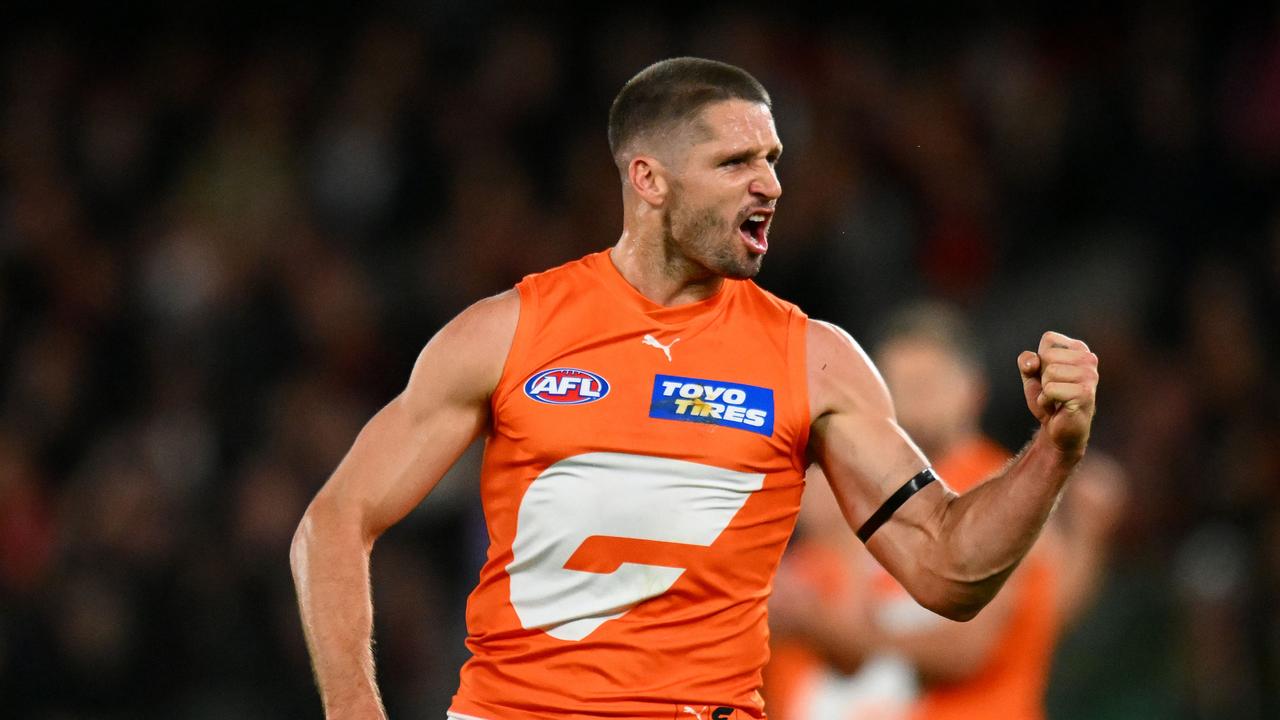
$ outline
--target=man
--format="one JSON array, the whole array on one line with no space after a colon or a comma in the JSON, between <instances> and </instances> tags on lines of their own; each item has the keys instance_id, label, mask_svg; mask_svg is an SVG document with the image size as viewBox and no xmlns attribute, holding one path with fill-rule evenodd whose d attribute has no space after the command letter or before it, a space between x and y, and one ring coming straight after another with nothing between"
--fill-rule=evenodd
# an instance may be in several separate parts
<instances>
[{"instance_id":1,"label":"man","mask_svg":"<svg viewBox=\"0 0 1280 720\"><path fill-rule=\"evenodd\" d=\"M403 392L375 415L307 510L290 552L302 617L326 713L329 718L383 718L373 673L368 562L373 541L421 500L474 437L488 433L480 483L491 546L467 612L470 651L450 712L456 718L763 718L759 672L767 657L766 603L773 575L797 513L805 469L813 460L825 469L845 513L874 554L921 604L951 618L971 618L996 592L1034 540L1087 442L1094 406L1096 359L1082 342L1051 332L1018 359L1028 405L1042 428L1007 473L961 497L934 478L923 455L896 424L889 395L871 363L848 335L751 284L768 248L767 233L781 190L774 167L782 152L765 90L747 72L721 63L683 57L654 64L625 84L610 110L609 141L623 184L624 231L614 248L525 279L513 290L475 304L449 323L426 345Z\"/></svg>"},{"instance_id":2,"label":"man","mask_svg":"<svg viewBox=\"0 0 1280 720\"><path fill-rule=\"evenodd\" d=\"M954 623L925 612L837 527L838 508L831 494L816 488L805 497L801 515L802 536L784 560L771 604L774 655L764 677L771 718L776 720L900 718L942 720L990 717L1035 719L1044 717L1044 693L1058 631L1091 599L1106 556L1108 537L1123 506L1116 466L1093 455L1077 469L1060 512L993 602L972 623ZM875 357L893 396L899 422L935 461L935 469L957 490L964 492L1000 471L1010 457L1005 449L982 434L979 423L987 392L974 338L957 310L939 303L916 303L890 318ZM822 482L821 471L814 469L808 480Z\"/></svg>"}]
</instances>

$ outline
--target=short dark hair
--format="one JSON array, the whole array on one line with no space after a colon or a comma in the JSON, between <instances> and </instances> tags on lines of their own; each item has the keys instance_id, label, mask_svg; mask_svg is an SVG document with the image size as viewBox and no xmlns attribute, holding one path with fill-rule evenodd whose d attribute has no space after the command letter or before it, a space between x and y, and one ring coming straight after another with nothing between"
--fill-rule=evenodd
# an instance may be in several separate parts
<instances>
[{"instance_id":1,"label":"short dark hair","mask_svg":"<svg viewBox=\"0 0 1280 720\"><path fill-rule=\"evenodd\" d=\"M891 342L899 340L921 340L936 344L947 349L960 360L974 369L982 370L982 360L976 335L962 312L952 304L935 300L917 300L901 307L892 313L875 334L877 351L881 351Z\"/></svg>"},{"instance_id":2,"label":"short dark hair","mask_svg":"<svg viewBox=\"0 0 1280 720\"><path fill-rule=\"evenodd\" d=\"M668 130L677 125L694 120L706 105L722 101L739 99L771 106L770 96L761 84L745 70L726 63L694 57L680 57L660 61L644 69L626 83L615 98L609 113L608 138L612 154L616 160L633 140L656 130Z\"/></svg>"}]
</instances>

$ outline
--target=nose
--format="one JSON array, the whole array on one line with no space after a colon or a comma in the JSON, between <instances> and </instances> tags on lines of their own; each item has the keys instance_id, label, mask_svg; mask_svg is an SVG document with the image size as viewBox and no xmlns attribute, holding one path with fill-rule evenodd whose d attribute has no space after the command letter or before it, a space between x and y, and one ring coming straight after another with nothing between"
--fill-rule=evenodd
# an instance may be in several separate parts
<instances>
[{"instance_id":1,"label":"nose","mask_svg":"<svg viewBox=\"0 0 1280 720\"><path fill-rule=\"evenodd\" d=\"M748 191L756 196L771 201L776 200L783 192L774 166L767 162L763 164L763 168L752 181Z\"/></svg>"}]
</instances>

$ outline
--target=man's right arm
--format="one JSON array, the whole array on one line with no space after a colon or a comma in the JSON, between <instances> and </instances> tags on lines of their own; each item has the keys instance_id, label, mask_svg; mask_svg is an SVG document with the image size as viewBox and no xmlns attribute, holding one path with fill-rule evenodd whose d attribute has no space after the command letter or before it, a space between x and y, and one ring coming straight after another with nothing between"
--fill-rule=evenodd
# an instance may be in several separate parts
<instances>
[{"instance_id":1,"label":"man's right arm","mask_svg":"<svg viewBox=\"0 0 1280 720\"><path fill-rule=\"evenodd\" d=\"M500 378L519 315L519 297L513 290L474 304L449 323L423 348L404 391L369 420L340 464L310 504L294 536L290 557L303 626L327 718L385 719L375 680L371 643L372 603L369 582L369 554L377 537L416 506L484 428L488 418L489 399Z\"/></svg>"},{"instance_id":2,"label":"man's right arm","mask_svg":"<svg viewBox=\"0 0 1280 720\"><path fill-rule=\"evenodd\" d=\"M800 636L841 673L853 674L869 656L890 652L907 660L925 682L958 682L985 670L1021 597L1023 577L1015 570L1001 592L971 621L960 623L946 620L913 604L913 611L898 605L904 600L892 595L886 597L866 590L873 585L874 561L863 549L850 549L852 556L845 554L853 588L841 602L833 602L793 573L786 573L787 562L780 569L770 604L770 622L780 621L781 630ZM841 512L830 492L829 482L819 465L808 468L801 522ZM818 541L833 544L854 539L833 537L825 528L817 528ZM886 611L892 614L892 621L886 621Z\"/></svg>"},{"instance_id":3,"label":"man's right arm","mask_svg":"<svg viewBox=\"0 0 1280 720\"><path fill-rule=\"evenodd\" d=\"M869 528L866 547L920 604L952 620L968 620L990 601L1037 539L1070 473L1085 451L1094 412L1098 360L1081 341L1051 332L1043 334L1037 352L1023 351L1018 362L1028 408L1042 425L1029 444L1002 473L958 496L942 483L918 483L929 464L898 424L885 384L865 354L846 333L828 324L810 321L808 337L808 364L812 421L810 454L824 471L851 528Z\"/></svg>"}]
</instances>

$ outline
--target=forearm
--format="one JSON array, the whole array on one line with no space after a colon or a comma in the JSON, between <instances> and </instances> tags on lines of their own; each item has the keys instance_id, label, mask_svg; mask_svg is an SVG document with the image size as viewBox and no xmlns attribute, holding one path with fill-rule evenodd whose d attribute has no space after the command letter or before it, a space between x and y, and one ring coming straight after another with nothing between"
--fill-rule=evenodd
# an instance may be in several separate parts
<instances>
[{"instance_id":1,"label":"forearm","mask_svg":"<svg viewBox=\"0 0 1280 720\"><path fill-rule=\"evenodd\" d=\"M1063 454L1041 431L1003 473L962 495L949 499L936 540L935 557L942 575L949 580L957 603L976 612L995 595L1035 542L1060 496L1064 485L1080 456Z\"/></svg>"},{"instance_id":2,"label":"forearm","mask_svg":"<svg viewBox=\"0 0 1280 720\"><path fill-rule=\"evenodd\" d=\"M338 509L329 505L322 493L308 510L294 538L290 556L303 626L326 716L330 719L372 720L386 718L376 685L371 643L372 631L372 604L369 580L369 544L360 532L358 524L342 518Z\"/></svg>"}]
</instances>

